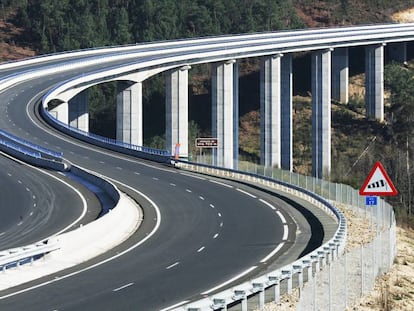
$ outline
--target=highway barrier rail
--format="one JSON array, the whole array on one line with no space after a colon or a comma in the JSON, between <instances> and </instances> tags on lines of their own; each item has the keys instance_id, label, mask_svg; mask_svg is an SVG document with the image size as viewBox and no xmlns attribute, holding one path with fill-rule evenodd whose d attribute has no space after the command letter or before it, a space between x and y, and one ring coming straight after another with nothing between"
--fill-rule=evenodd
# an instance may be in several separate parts
<instances>
[{"instance_id":1,"label":"highway barrier rail","mask_svg":"<svg viewBox=\"0 0 414 311\"><path fill-rule=\"evenodd\" d=\"M134 145L88 132L79 129L75 127L73 127L58 120L43 107L41 109L41 113L45 120L51 125L61 131L81 140L85 141L94 145L106 148L111 150L154 161L161 162L167 162L173 156L167 151L154 148Z\"/></svg>"},{"instance_id":2,"label":"highway barrier rail","mask_svg":"<svg viewBox=\"0 0 414 311\"><path fill-rule=\"evenodd\" d=\"M358 191L347 185L337 184L307 176L275 169L267 168L257 165L241 165L245 171L240 171L215 167L210 165L177 161L176 166L180 168L205 174L256 184L294 194L313 203L338 220L338 228L333 238L312 252L286 266L239 284L229 284L226 290L210 292L205 298L196 301L184 302L167 309L176 311L217 310L245 310L263 309L266 302L280 302L282 288L285 293L292 294L294 286L300 290L298 310L344 310L373 288L377 276L389 270L393 263L396 253L396 240L395 219L392 207L381 198L376 209L369 209L365 204L364 197L359 196ZM345 254L345 248L347 231L346 218L333 204L338 204L371 222L371 227L376 231L376 236L372 242Z\"/></svg>"},{"instance_id":3,"label":"highway barrier rail","mask_svg":"<svg viewBox=\"0 0 414 311\"><path fill-rule=\"evenodd\" d=\"M61 153L50 150L26 141L15 136L0 129L0 150L20 160L33 165L45 168L50 169L61 171L66 171L68 167L63 161L63 154Z\"/></svg>"},{"instance_id":4,"label":"highway barrier rail","mask_svg":"<svg viewBox=\"0 0 414 311\"><path fill-rule=\"evenodd\" d=\"M58 243L51 243L47 240L39 242L29 245L17 248L15 248L3 251L0 251L0 270L5 271L8 269L17 267L22 264L31 263L35 260L40 258L44 255L49 253L55 250L60 249Z\"/></svg>"}]
</instances>

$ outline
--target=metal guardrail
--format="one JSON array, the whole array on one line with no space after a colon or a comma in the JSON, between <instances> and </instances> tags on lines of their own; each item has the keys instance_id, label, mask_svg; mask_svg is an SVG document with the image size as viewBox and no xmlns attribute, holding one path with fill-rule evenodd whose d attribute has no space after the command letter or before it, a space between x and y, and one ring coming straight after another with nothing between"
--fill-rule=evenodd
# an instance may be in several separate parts
<instances>
[{"instance_id":1,"label":"metal guardrail","mask_svg":"<svg viewBox=\"0 0 414 311\"><path fill-rule=\"evenodd\" d=\"M174 307L170 309L175 311L216 310L226 309L228 305L232 305L236 303L241 303L243 311L247 310L247 300L249 296L258 295L262 305L265 300L265 290L271 287L275 288L274 289L275 300L280 293L280 283L285 280L287 283L287 293L292 293L292 280L295 274L297 276L299 288L303 285L303 277L306 270L308 280L312 279L313 271L317 271L322 267L334 260L344 251L347 233L346 220L343 214L334 206L321 196L300 187L270 178L253 174L230 169L220 168L207 165L181 161L177 161L176 165L181 168L208 174L237 179L243 181L249 181L261 184L293 194L302 198L323 209L329 214L337 219L338 223L338 227L333 237L327 242L310 253L283 267L247 281L240 284L234 285L229 289L214 293L205 298L184 305L180 307Z\"/></svg>"},{"instance_id":2,"label":"metal guardrail","mask_svg":"<svg viewBox=\"0 0 414 311\"><path fill-rule=\"evenodd\" d=\"M36 158L41 158L41 154L38 152L34 152L20 146L20 145L8 142L9 141L1 140L0 138L0 145L4 146L5 147L16 151L25 155L27 155Z\"/></svg>"},{"instance_id":3,"label":"metal guardrail","mask_svg":"<svg viewBox=\"0 0 414 311\"><path fill-rule=\"evenodd\" d=\"M5 131L0 129L0 136L6 137L10 140L15 142L20 145L24 146L29 147L29 148L51 156L58 159L62 160L63 154L62 152L56 152L51 150L22 139L9 133L5 132ZM41 153L40 156L41 158Z\"/></svg>"},{"instance_id":4,"label":"metal guardrail","mask_svg":"<svg viewBox=\"0 0 414 311\"><path fill-rule=\"evenodd\" d=\"M42 106L42 112L45 117L50 121L55 124L57 124L60 128L64 128L88 138L107 144L136 151L146 153L152 155L157 155L166 157L170 157L173 155L169 151L153 148L135 145L119 141L118 140L105 137L99 135L84 131L75 127L73 127L58 120L48 111Z\"/></svg>"},{"instance_id":5,"label":"metal guardrail","mask_svg":"<svg viewBox=\"0 0 414 311\"><path fill-rule=\"evenodd\" d=\"M15 248L3 251L0 251L0 270L4 271L10 268L17 267L25 263L30 263L39 258L52 251L56 250L60 248L57 243L48 243L48 240L43 241L29 245L17 248Z\"/></svg>"}]
</instances>

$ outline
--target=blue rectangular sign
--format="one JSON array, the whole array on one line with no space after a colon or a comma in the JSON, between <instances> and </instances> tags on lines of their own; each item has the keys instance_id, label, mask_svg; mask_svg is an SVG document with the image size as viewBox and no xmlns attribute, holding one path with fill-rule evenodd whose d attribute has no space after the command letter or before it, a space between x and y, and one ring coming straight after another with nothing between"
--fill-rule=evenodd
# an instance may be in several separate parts
<instances>
[{"instance_id":1,"label":"blue rectangular sign","mask_svg":"<svg viewBox=\"0 0 414 311\"><path fill-rule=\"evenodd\" d=\"M367 196L366 199L366 205L371 206L376 206L377 204L377 197L375 196Z\"/></svg>"}]
</instances>

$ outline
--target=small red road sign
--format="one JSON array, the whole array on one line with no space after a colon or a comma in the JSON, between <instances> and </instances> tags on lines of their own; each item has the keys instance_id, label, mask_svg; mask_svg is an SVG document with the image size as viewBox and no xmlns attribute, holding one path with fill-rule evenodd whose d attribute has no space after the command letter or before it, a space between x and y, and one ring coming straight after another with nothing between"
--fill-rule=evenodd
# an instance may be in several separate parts
<instances>
[{"instance_id":1,"label":"small red road sign","mask_svg":"<svg viewBox=\"0 0 414 311\"><path fill-rule=\"evenodd\" d=\"M388 196L395 196L399 194L389 177L381 163L379 161L375 163L368 176L359 191L359 195Z\"/></svg>"}]
</instances>

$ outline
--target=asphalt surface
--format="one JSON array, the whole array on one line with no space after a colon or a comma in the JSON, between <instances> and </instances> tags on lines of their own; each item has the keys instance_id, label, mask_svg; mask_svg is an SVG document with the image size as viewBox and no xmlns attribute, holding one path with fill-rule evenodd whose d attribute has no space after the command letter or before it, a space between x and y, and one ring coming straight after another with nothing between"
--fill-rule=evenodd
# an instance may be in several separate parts
<instances>
[{"instance_id":1,"label":"asphalt surface","mask_svg":"<svg viewBox=\"0 0 414 311\"><path fill-rule=\"evenodd\" d=\"M282 220L274 210L281 212L289 224L288 241L284 249L274 257L280 261L293 259L287 252L291 249L305 249L308 245L309 235L312 230L305 217L301 217L297 211L294 220L290 215L291 206L281 198L249 186L228 181L218 181L209 177L189 174L170 167L133 158L91 146L72 139L47 127L36 119L36 104L32 99L66 76L61 75L22 83L0 94L1 128L25 139L54 150L64 152L64 157L74 163L110 177L120 184L144 207L144 224L132 238L115 250L79 267L50 276L23 286L0 293L0 310L158 310L183 301L200 297L204 293L250 268L255 273L265 270L272 261L260 262L279 245L284 234ZM314 232L323 239L325 232ZM144 243L140 242L147 236L151 236ZM260 199L264 200L276 209L271 208ZM300 244L294 242L301 236ZM119 256L110 260L110 256ZM94 268L87 268L94 263Z\"/></svg>"},{"instance_id":2,"label":"asphalt surface","mask_svg":"<svg viewBox=\"0 0 414 311\"><path fill-rule=\"evenodd\" d=\"M30 167L3 154L0 154L0 209L1 213L0 222L0 250L3 250L35 243L57 233L72 229L96 218L100 210L100 204L98 198L86 188L70 179L55 173ZM89 207L84 216L81 215Z\"/></svg>"}]
</instances>

